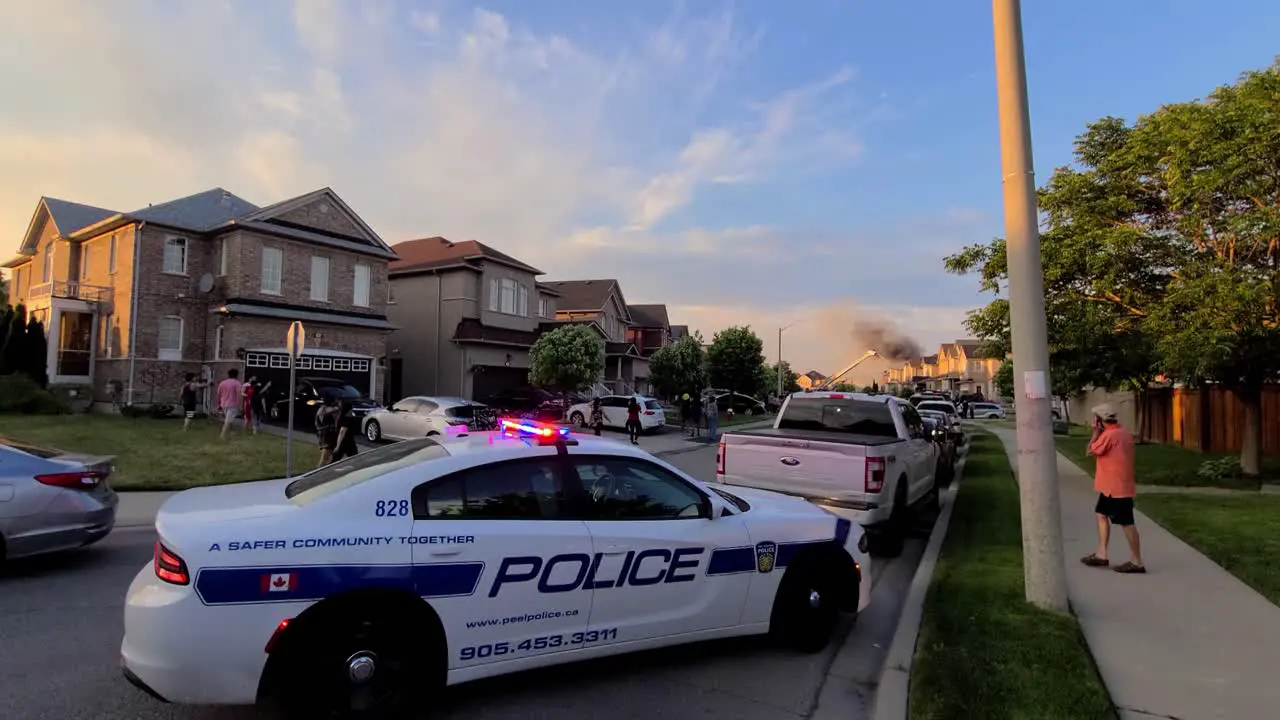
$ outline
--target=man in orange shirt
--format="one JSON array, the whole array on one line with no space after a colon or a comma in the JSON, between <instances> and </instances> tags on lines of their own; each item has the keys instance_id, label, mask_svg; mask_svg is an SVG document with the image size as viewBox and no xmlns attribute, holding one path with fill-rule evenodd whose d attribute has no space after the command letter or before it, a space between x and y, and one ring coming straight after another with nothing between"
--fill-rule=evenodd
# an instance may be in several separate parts
<instances>
[{"instance_id":1,"label":"man in orange shirt","mask_svg":"<svg viewBox=\"0 0 1280 720\"><path fill-rule=\"evenodd\" d=\"M1146 572L1141 556L1139 536L1134 523L1134 498L1136 491L1133 435L1118 423L1115 409L1107 403L1093 408L1093 434L1087 452L1096 457L1095 489L1098 493L1096 508L1099 542L1098 550L1081 559L1084 564L1093 567L1105 567L1109 566L1108 549L1111 525L1121 526L1128 542L1132 560L1114 568L1117 573L1138 574Z\"/></svg>"}]
</instances>

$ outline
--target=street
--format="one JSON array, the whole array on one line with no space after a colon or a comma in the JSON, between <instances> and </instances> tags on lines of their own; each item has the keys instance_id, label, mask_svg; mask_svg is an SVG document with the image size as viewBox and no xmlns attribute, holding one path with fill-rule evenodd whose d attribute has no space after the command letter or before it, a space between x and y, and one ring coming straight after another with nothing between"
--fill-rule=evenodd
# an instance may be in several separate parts
<instances>
[{"instance_id":1,"label":"street","mask_svg":"<svg viewBox=\"0 0 1280 720\"><path fill-rule=\"evenodd\" d=\"M818 655L802 655L775 649L761 637L712 642L558 667L482 681L450 689L433 716L448 718L596 718L606 714L613 718L689 717L764 720L806 718L825 709L838 711L842 718L870 717L875 684L897 622L898 612L925 544L921 531L898 560L872 562L873 601L851 632L847 622L837 642ZM118 669L123 597L132 576L151 559L154 534L150 528L120 529L90 550L16 564L0 576L0 673L6 690L0 698L0 716L9 720L45 718L111 720L165 718L192 720L264 718L265 713L249 708L195 708L164 705L127 684ZM700 480L714 477L715 447L709 446L665 458ZM840 707L818 708L820 694L834 703Z\"/></svg>"}]
</instances>

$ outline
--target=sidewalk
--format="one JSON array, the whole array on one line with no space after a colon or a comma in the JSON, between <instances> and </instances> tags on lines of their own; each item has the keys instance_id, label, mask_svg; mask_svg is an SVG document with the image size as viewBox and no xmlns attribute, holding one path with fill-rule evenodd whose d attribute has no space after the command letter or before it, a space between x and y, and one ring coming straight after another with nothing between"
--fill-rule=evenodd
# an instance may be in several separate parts
<instances>
[{"instance_id":1,"label":"sidewalk","mask_svg":"<svg viewBox=\"0 0 1280 720\"><path fill-rule=\"evenodd\" d=\"M1058 467L1067 579L1070 602L1101 675L1123 720L1174 718L1178 720L1250 720L1276 717L1280 703L1280 683L1275 680L1280 666L1280 608L1139 512L1137 518L1147 575L1123 576L1109 570L1085 567L1077 560L1096 549L1095 495L1090 477L1059 453ZM1017 456L1014 430L993 427L988 429L1001 439L1016 471ZM1121 532L1112 533L1111 558L1122 561L1128 558L1127 545Z\"/></svg>"}]
</instances>

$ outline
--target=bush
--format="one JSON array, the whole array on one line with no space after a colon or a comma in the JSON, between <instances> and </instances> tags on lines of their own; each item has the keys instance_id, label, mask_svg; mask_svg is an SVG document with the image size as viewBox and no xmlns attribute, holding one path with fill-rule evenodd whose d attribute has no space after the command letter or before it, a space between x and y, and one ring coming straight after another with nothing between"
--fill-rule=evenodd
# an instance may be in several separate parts
<instances>
[{"instance_id":1,"label":"bush","mask_svg":"<svg viewBox=\"0 0 1280 720\"><path fill-rule=\"evenodd\" d=\"M147 405L128 405L120 407L120 414L125 417L130 418L147 418L162 419L173 417L174 406L170 404L158 403Z\"/></svg>"},{"instance_id":2,"label":"bush","mask_svg":"<svg viewBox=\"0 0 1280 720\"><path fill-rule=\"evenodd\" d=\"M1226 457L1222 458L1204 461L1199 467L1197 474L1200 478L1217 483L1221 483L1242 477L1242 468L1238 457Z\"/></svg>"},{"instance_id":3,"label":"bush","mask_svg":"<svg viewBox=\"0 0 1280 720\"><path fill-rule=\"evenodd\" d=\"M69 413L68 405L54 393L40 387L38 383L24 374L14 374L0 375L0 413L44 414L49 415Z\"/></svg>"},{"instance_id":4,"label":"bush","mask_svg":"<svg viewBox=\"0 0 1280 720\"><path fill-rule=\"evenodd\" d=\"M172 417L173 415L174 406L170 404L157 403L149 405L149 415L154 418L161 419Z\"/></svg>"}]
</instances>

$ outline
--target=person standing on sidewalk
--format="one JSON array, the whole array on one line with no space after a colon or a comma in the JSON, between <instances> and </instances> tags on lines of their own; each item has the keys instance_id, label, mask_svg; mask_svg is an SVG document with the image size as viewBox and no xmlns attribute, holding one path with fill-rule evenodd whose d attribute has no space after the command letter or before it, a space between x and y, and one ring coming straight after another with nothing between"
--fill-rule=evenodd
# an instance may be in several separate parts
<instances>
[{"instance_id":1,"label":"person standing on sidewalk","mask_svg":"<svg viewBox=\"0 0 1280 720\"><path fill-rule=\"evenodd\" d=\"M1095 487L1098 497L1095 509L1099 539L1098 551L1080 559L1084 564L1093 567L1109 567L1108 550L1111 525L1121 526L1130 548L1131 560L1114 568L1117 573L1138 574L1147 572L1141 556L1139 535L1135 526L1134 499L1136 493L1134 439L1131 432L1119 424L1115 409L1109 404L1103 404L1093 408L1093 432L1087 453L1096 457Z\"/></svg>"},{"instance_id":2,"label":"person standing on sidewalk","mask_svg":"<svg viewBox=\"0 0 1280 720\"><path fill-rule=\"evenodd\" d=\"M703 390L702 395L703 412L705 416L708 439L713 442L717 439L718 423L718 415L717 398L715 392L712 388L708 387Z\"/></svg>"}]
</instances>

